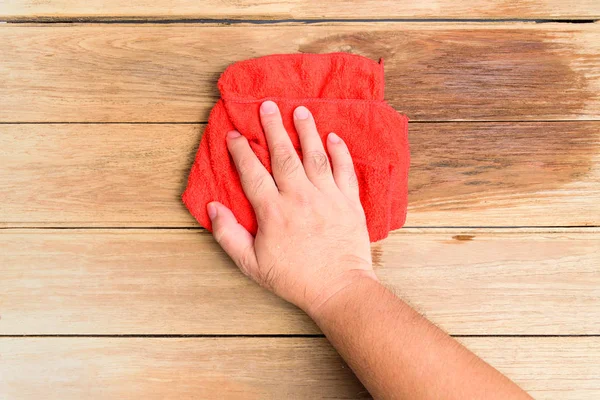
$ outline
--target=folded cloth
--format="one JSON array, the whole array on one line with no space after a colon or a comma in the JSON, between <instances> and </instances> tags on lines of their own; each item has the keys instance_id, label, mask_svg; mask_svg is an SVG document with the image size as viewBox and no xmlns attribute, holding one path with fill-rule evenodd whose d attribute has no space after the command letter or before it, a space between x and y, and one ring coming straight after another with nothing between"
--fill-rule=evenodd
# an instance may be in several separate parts
<instances>
[{"instance_id":1,"label":"folded cloth","mask_svg":"<svg viewBox=\"0 0 600 400\"><path fill-rule=\"evenodd\" d=\"M331 131L344 139L352 156L359 185L360 199L366 215L368 231L372 242L385 238L390 230L398 229L405 223L407 203L407 180L409 164L408 118L398 113L384 101L384 77L382 60L378 63L365 57L343 53L327 54L302 54L274 55L238 62L228 67L221 76L218 83L221 96L212 111L189 176L188 185L182 197L185 205L202 226L212 231L212 226L206 210L207 203L217 200L232 210L241 225L253 234L257 232L257 224L253 209L243 193L239 177L226 147L226 133L235 129L247 138L256 155L270 173L271 169L267 142L260 122L259 107L264 100L272 100L279 106L285 127L298 154L302 157L298 135L293 124L293 110L302 104L311 111L323 142Z\"/></svg>"}]
</instances>

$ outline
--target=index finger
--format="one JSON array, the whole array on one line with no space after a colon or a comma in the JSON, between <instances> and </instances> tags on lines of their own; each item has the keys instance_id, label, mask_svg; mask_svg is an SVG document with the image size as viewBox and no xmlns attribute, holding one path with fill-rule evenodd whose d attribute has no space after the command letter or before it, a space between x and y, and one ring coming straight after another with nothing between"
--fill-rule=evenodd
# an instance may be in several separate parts
<instances>
[{"instance_id":1,"label":"index finger","mask_svg":"<svg viewBox=\"0 0 600 400\"><path fill-rule=\"evenodd\" d=\"M260 107L260 117L267 141L271 158L271 165L274 179L280 191L285 191L297 189L309 183L301 161L283 124L281 115L278 106L272 101L264 101Z\"/></svg>"},{"instance_id":2,"label":"index finger","mask_svg":"<svg viewBox=\"0 0 600 400\"><path fill-rule=\"evenodd\" d=\"M271 197L279 194L277 187L271 176L266 169L258 159L251 148L246 138L236 131L232 131L227 134L227 146L238 172L244 193L256 211L260 202Z\"/></svg>"}]
</instances>

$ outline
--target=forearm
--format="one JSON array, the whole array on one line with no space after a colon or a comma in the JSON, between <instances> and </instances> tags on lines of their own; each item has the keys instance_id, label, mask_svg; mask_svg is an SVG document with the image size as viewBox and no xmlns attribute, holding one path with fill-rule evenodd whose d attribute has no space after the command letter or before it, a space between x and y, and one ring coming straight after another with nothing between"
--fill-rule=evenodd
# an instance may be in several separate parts
<instances>
[{"instance_id":1,"label":"forearm","mask_svg":"<svg viewBox=\"0 0 600 400\"><path fill-rule=\"evenodd\" d=\"M312 316L328 338L370 392L376 398L389 399L531 399L520 388L424 318L375 280L363 277L333 296Z\"/></svg>"}]
</instances>

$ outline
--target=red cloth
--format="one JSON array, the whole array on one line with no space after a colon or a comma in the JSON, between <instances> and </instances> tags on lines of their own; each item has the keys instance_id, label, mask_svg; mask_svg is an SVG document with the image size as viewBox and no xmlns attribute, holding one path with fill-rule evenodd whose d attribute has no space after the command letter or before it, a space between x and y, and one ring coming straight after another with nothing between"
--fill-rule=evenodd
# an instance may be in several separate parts
<instances>
[{"instance_id":1,"label":"red cloth","mask_svg":"<svg viewBox=\"0 0 600 400\"><path fill-rule=\"evenodd\" d=\"M299 139L293 123L293 109L304 104L312 113L323 141L331 131L344 139L352 156L359 182L360 198L365 212L371 242L385 238L390 230L400 228L405 222L407 202L407 178L409 165L408 118L398 113L384 101L384 81L383 64L360 56L343 53L327 54L305 54L273 55L239 62L229 66L221 76L218 83L221 96L212 111L190 174L187 187L182 197L191 214L208 230L213 230L205 206L212 201L218 201L229 207L242 225L252 233L256 233L257 225L253 209L243 193L239 178L226 146L226 133L234 128L248 139L253 150L266 168L271 172L268 148L260 122L259 107L264 100L273 100L279 106L285 126L297 151L301 155Z\"/></svg>"}]
</instances>

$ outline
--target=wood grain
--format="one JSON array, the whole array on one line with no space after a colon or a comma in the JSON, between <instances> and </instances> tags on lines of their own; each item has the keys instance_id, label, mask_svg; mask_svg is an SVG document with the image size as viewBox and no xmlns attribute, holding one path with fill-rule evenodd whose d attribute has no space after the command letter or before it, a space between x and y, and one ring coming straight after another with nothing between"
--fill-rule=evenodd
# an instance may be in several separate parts
<instances>
[{"instance_id":1,"label":"wood grain","mask_svg":"<svg viewBox=\"0 0 600 400\"><path fill-rule=\"evenodd\" d=\"M311 334L319 331L302 312L258 287L239 272L207 232L190 230L34 230L0 229L0 264L3 270L0 285L0 334ZM517 334L600 334L600 229L587 228L555 230L525 229L514 230L404 229L372 247L377 275L400 296L433 321L452 334L512 335Z\"/></svg>"},{"instance_id":2,"label":"wood grain","mask_svg":"<svg viewBox=\"0 0 600 400\"><path fill-rule=\"evenodd\" d=\"M358 399L371 398L324 338L189 338L185 339L161 338L0 338L0 352L3 361L0 365L0 395L9 399L112 399L190 399L194 398L245 399L313 399L317 398ZM568 338L465 338L461 340L476 353L518 383L534 397L541 400L597 399L600 395L600 338Z\"/></svg>"},{"instance_id":3,"label":"wood grain","mask_svg":"<svg viewBox=\"0 0 600 400\"><path fill-rule=\"evenodd\" d=\"M600 225L600 122L579 122L533 123L432 123L410 125L411 159L408 226L581 226ZM203 128L199 125L141 124L90 125L86 124L14 125L0 125L0 150L3 160L0 164L0 226L133 226L194 227L198 226L180 200Z\"/></svg>"},{"instance_id":4,"label":"wood grain","mask_svg":"<svg viewBox=\"0 0 600 400\"><path fill-rule=\"evenodd\" d=\"M231 26L203 24L104 24L0 25L0 122L203 122L217 98L216 80L226 66L236 61L273 53L320 53L342 51L360 54L374 59L385 58L387 83L386 96L391 105L414 120L538 120L599 119L600 102L600 24L546 24L442 23L434 24L381 22L377 23L262 24L238 24Z\"/></svg>"},{"instance_id":5,"label":"wood grain","mask_svg":"<svg viewBox=\"0 0 600 400\"><path fill-rule=\"evenodd\" d=\"M0 15L11 20L39 18L75 18L79 19L89 17L105 19L113 19L216 18L236 19L240 18L265 19L317 19L321 18L338 19L361 19L374 18L379 19L402 18L548 18L576 19L581 18L591 19L600 17L600 7L597 1L587 0L572 2L564 0L549 0L541 1L523 0L513 1L495 0L487 1L481 0L469 1L429 0L418 2L406 0L365 0L317 2L297 0L287 0L274 2L270 0L246 0L228 1L206 0L201 2L188 0L156 1L132 0L126 3L116 0L97 0L84 2L73 0L54 0L50 1L28 0L5 0L0 9Z\"/></svg>"}]
</instances>

